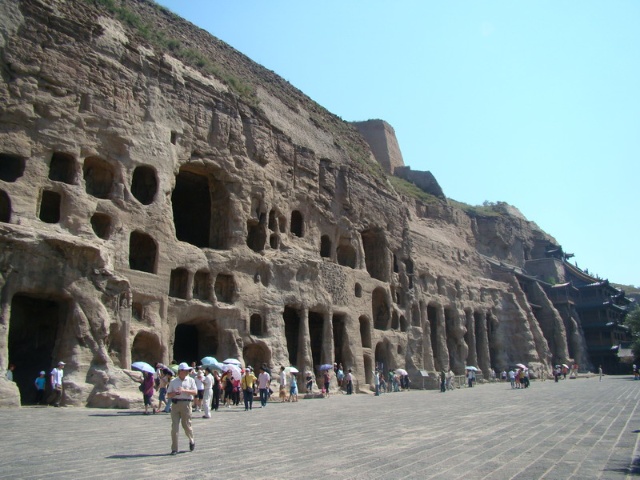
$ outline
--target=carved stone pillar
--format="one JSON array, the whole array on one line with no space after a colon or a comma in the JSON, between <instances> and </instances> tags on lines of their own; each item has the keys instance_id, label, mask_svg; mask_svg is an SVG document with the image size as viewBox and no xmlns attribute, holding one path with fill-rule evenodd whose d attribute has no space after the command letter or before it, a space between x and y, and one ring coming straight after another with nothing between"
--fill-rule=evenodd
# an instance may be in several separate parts
<instances>
[{"instance_id":1,"label":"carved stone pillar","mask_svg":"<svg viewBox=\"0 0 640 480\"><path fill-rule=\"evenodd\" d=\"M478 366L482 371L485 377L488 379L490 367L490 354L487 325L487 317L486 312L481 312L479 317L477 345L477 350Z\"/></svg>"},{"instance_id":2,"label":"carved stone pillar","mask_svg":"<svg viewBox=\"0 0 640 480\"><path fill-rule=\"evenodd\" d=\"M469 310L465 311L467 333L466 337L467 343L469 349L466 364L472 366L477 366L478 361L477 352L476 339L475 330L476 332L475 323L475 318L473 312Z\"/></svg>"},{"instance_id":3,"label":"carved stone pillar","mask_svg":"<svg viewBox=\"0 0 640 480\"><path fill-rule=\"evenodd\" d=\"M435 371L434 358L434 353L432 348L431 335L431 327L430 320L427 315L427 311L426 307L422 307L420 312L421 318L421 323L423 330L423 365L426 371Z\"/></svg>"},{"instance_id":4,"label":"carved stone pillar","mask_svg":"<svg viewBox=\"0 0 640 480\"><path fill-rule=\"evenodd\" d=\"M437 370L443 369L447 372L449 369L449 353L447 345L447 335L446 322L444 308L442 305L438 305L436 310L437 316L437 350L434 355L435 365Z\"/></svg>"}]
</instances>

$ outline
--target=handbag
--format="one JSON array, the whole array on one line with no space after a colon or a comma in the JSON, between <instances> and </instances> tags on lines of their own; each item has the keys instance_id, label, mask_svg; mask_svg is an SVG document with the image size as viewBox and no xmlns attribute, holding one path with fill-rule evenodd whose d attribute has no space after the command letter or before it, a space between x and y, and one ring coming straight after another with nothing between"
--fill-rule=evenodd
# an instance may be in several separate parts
<instances>
[{"instance_id":1,"label":"handbag","mask_svg":"<svg viewBox=\"0 0 640 480\"><path fill-rule=\"evenodd\" d=\"M144 392L145 390L144 385L142 384L140 384L139 387L138 386L140 392Z\"/></svg>"}]
</instances>

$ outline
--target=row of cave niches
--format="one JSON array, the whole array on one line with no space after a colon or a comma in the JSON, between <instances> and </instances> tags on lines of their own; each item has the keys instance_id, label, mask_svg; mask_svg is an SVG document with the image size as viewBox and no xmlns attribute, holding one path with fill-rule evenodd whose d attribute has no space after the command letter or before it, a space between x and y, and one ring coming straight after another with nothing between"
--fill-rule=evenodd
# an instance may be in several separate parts
<instances>
[{"instance_id":1,"label":"row of cave niches","mask_svg":"<svg viewBox=\"0 0 640 480\"><path fill-rule=\"evenodd\" d=\"M216 178L216 172L203 167L183 166L179 171L171 198L173 218L177 240L186 242L200 248L229 249L230 230L229 219L232 215L230 195L223 182ZM299 210L293 210L288 220L276 207L267 212L256 206L252 218L247 221L247 246L254 251L261 252L268 246L273 249L279 249L281 245L281 235L287 233L287 227L292 236L302 238L305 234L305 218ZM81 170L86 193L98 199L109 199L121 174L115 165L95 155L84 159ZM389 282L390 267L387 262L385 233L383 229L374 227L360 232L367 270L373 278ZM156 199L158 188L158 178L156 170L152 166L142 165L134 169L129 189L133 197L142 205L151 205ZM71 185L81 184L80 166L72 154L61 152L53 152L50 159L48 177L50 181ZM335 248L329 235L321 235L319 251L321 257L333 259L340 265L356 269L358 257L350 236L340 237ZM40 194L38 218L44 222L54 224L60 221L64 193L45 188ZM26 158L14 154L0 153L0 181L15 182L25 173ZM108 239L112 229L113 219L107 213L95 212L90 219L92 229L99 238ZM0 222L11 222L11 200L7 192L0 190ZM147 261L142 270L155 274L154 261ZM397 271L395 257L393 270ZM145 243L156 243L147 239Z\"/></svg>"}]
</instances>

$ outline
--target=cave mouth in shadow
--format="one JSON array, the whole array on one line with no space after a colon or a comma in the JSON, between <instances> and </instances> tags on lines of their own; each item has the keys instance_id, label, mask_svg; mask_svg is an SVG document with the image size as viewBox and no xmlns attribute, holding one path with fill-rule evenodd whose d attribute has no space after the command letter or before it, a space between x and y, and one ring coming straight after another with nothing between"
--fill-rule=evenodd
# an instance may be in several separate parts
<instances>
[{"instance_id":1,"label":"cave mouth in shadow","mask_svg":"<svg viewBox=\"0 0 640 480\"><path fill-rule=\"evenodd\" d=\"M35 403L35 390L33 382L38 376L40 371L45 371L45 376L48 380L53 363L62 359L54 359L55 348L59 332L63 325L68 309L67 302L59 299L46 298L25 294L17 294L12 297L9 327L9 363L15 365L14 380L20 391L22 405ZM49 380L45 384L49 390Z\"/></svg>"}]
</instances>

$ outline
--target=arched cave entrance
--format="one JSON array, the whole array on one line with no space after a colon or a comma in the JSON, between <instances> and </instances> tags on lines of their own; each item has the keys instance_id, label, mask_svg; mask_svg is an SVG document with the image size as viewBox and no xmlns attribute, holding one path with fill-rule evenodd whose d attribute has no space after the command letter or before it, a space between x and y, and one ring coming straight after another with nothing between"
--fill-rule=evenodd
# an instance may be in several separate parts
<instances>
[{"instance_id":1,"label":"arched cave entrance","mask_svg":"<svg viewBox=\"0 0 640 480\"><path fill-rule=\"evenodd\" d=\"M163 355L164 352L159 339L156 334L150 332L142 331L135 336L131 349L131 362L143 361L148 363L153 366L157 363L162 361Z\"/></svg>"},{"instance_id":2,"label":"arched cave entrance","mask_svg":"<svg viewBox=\"0 0 640 480\"><path fill-rule=\"evenodd\" d=\"M258 344L248 344L243 349L243 357L245 366L252 366L254 369L254 371L259 371L260 366L264 363L270 366L271 364L271 354L269 350L266 346Z\"/></svg>"},{"instance_id":3,"label":"arched cave entrance","mask_svg":"<svg viewBox=\"0 0 640 480\"><path fill-rule=\"evenodd\" d=\"M216 297L219 302L231 304L234 300L235 295L236 287L233 275L226 274L222 274L222 273L217 275L214 286L214 289Z\"/></svg>"},{"instance_id":4,"label":"arched cave entrance","mask_svg":"<svg viewBox=\"0 0 640 480\"><path fill-rule=\"evenodd\" d=\"M375 358L376 368L380 371L384 373L385 378L389 371L392 367L390 363L389 347L388 342L382 341L377 343L375 350Z\"/></svg>"},{"instance_id":5,"label":"arched cave entrance","mask_svg":"<svg viewBox=\"0 0 640 480\"><path fill-rule=\"evenodd\" d=\"M354 269L356 266L357 257L355 248L351 245L349 239L345 240L341 240L341 241L337 248L337 260L339 265L348 267Z\"/></svg>"},{"instance_id":6,"label":"arched cave entrance","mask_svg":"<svg viewBox=\"0 0 640 480\"><path fill-rule=\"evenodd\" d=\"M229 228L228 223L232 215L228 191L223 184L211 175L181 169L176 178L176 184L171 196L173 216L177 239L201 248L224 249L228 247L229 236L228 232Z\"/></svg>"},{"instance_id":7,"label":"arched cave entrance","mask_svg":"<svg viewBox=\"0 0 640 480\"><path fill-rule=\"evenodd\" d=\"M334 362L340 364L341 362L345 370L354 367L355 363L352 353L349 347L349 341L347 327L347 323L348 317L344 314L333 314L332 323L334 342Z\"/></svg>"},{"instance_id":8,"label":"arched cave entrance","mask_svg":"<svg viewBox=\"0 0 640 480\"><path fill-rule=\"evenodd\" d=\"M247 240L246 238L247 246L253 251L258 253L264 250L267 237L267 232L264 224L253 219L247 221ZM270 246L274 248L271 244Z\"/></svg>"},{"instance_id":9,"label":"arched cave entrance","mask_svg":"<svg viewBox=\"0 0 640 480\"><path fill-rule=\"evenodd\" d=\"M143 205L150 205L154 200L157 192L158 184L157 177L155 169L149 166L139 166L134 169L131 187L131 192L136 199Z\"/></svg>"},{"instance_id":10,"label":"arched cave entrance","mask_svg":"<svg viewBox=\"0 0 640 480\"><path fill-rule=\"evenodd\" d=\"M288 356L290 365L298 365L298 349L300 325L300 317L298 311L294 308L290 306L286 306L284 310L283 317L285 325L285 335L287 346Z\"/></svg>"},{"instance_id":11,"label":"arched cave entrance","mask_svg":"<svg viewBox=\"0 0 640 480\"><path fill-rule=\"evenodd\" d=\"M11 203L10 199L8 195L5 191L0 191L0 222L9 223L11 218Z\"/></svg>"},{"instance_id":12,"label":"arched cave entrance","mask_svg":"<svg viewBox=\"0 0 640 480\"><path fill-rule=\"evenodd\" d=\"M130 269L155 274L156 270L157 247L156 243L152 237L142 232L135 231L130 234L129 255L129 265Z\"/></svg>"},{"instance_id":13,"label":"arched cave entrance","mask_svg":"<svg viewBox=\"0 0 640 480\"><path fill-rule=\"evenodd\" d=\"M90 221L92 228L94 232L99 238L104 239L108 239L110 235L111 231L111 217L105 214L96 212L92 216Z\"/></svg>"},{"instance_id":14,"label":"arched cave entrance","mask_svg":"<svg viewBox=\"0 0 640 480\"><path fill-rule=\"evenodd\" d=\"M18 155L4 153L0 153L0 180L11 183L14 182L24 174L25 166L25 159Z\"/></svg>"},{"instance_id":15,"label":"arched cave entrance","mask_svg":"<svg viewBox=\"0 0 640 480\"><path fill-rule=\"evenodd\" d=\"M385 282L389 282L389 258L386 239L384 231L379 228L372 228L361 232L362 241L365 257L365 262L366 268L372 278Z\"/></svg>"},{"instance_id":16,"label":"arched cave entrance","mask_svg":"<svg viewBox=\"0 0 640 480\"><path fill-rule=\"evenodd\" d=\"M182 299L186 299L187 297L189 276L189 271L186 269L181 267L171 271L170 278L169 296Z\"/></svg>"},{"instance_id":17,"label":"arched cave entrance","mask_svg":"<svg viewBox=\"0 0 640 480\"><path fill-rule=\"evenodd\" d=\"M196 272L194 276L193 287L192 294L193 292L193 298L200 300L207 301L211 300L211 276L209 272L205 270L201 270Z\"/></svg>"},{"instance_id":18,"label":"arched cave entrance","mask_svg":"<svg viewBox=\"0 0 640 480\"><path fill-rule=\"evenodd\" d=\"M39 212L39 217L43 222L53 224L58 223L60 219L60 213L62 197L59 193L53 191L43 190L42 194Z\"/></svg>"},{"instance_id":19,"label":"arched cave entrance","mask_svg":"<svg viewBox=\"0 0 640 480\"><path fill-rule=\"evenodd\" d=\"M361 338L362 348L371 348L372 343L371 342L371 331L370 320L364 315L359 317L360 332Z\"/></svg>"},{"instance_id":20,"label":"arched cave entrance","mask_svg":"<svg viewBox=\"0 0 640 480\"><path fill-rule=\"evenodd\" d=\"M354 288L354 293L357 298L361 298L362 296L362 288L361 284L356 282Z\"/></svg>"},{"instance_id":21,"label":"arched cave entrance","mask_svg":"<svg viewBox=\"0 0 640 480\"><path fill-rule=\"evenodd\" d=\"M173 347L173 359L177 362L199 362L202 357L209 356L216 356L219 346L219 332L217 322L215 319L200 318L176 325Z\"/></svg>"},{"instance_id":22,"label":"arched cave entrance","mask_svg":"<svg viewBox=\"0 0 640 480\"><path fill-rule=\"evenodd\" d=\"M385 330L389 329L390 313L390 309L386 292L383 287L377 287L372 294L372 314L374 321L374 329Z\"/></svg>"},{"instance_id":23,"label":"arched cave entrance","mask_svg":"<svg viewBox=\"0 0 640 480\"><path fill-rule=\"evenodd\" d=\"M321 238L320 249L320 253L321 257L326 258L330 258L331 256L331 250L332 248L331 241L328 235L322 235Z\"/></svg>"},{"instance_id":24,"label":"arched cave entrance","mask_svg":"<svg viewBox=\"0 0 640 480\"><path fill-rule=\"evenodd\" d=\"M211 208L211 200L208 177L191 172L181 170L176 178L176 184L171 197L174 222L177 239L201 248L205 248L210 246L209 238L210 234Z\"/></svg>"},{"instance_id":25,"label":"arched cave entrance","mask_svg":"<svg viewBox=\"0 0 640 480\"><path fill-rule=\"evenodd\" d=\"M257 336L264 336L264 324L261 314L253 313L250 318L250 335Z\"/></svg>"},{"instance_id":26,"label":"arched cave entrance","mask_svg":"<svg viewBox=\"0 0 640 480\"><path fill-rule=\"evenodd\" d=\"M397 311L394 308L392 312L391 329L394 330L398 330L399 328L399 320Z\"/></svg>"},{"instance_id":27,"label":"arched cave entrance","mask_svg":"<svg viewBox=\"0 0 640 480\"><path fill-rule=\"evenodd\" d=\"M17 294L12 297L8 342L9 363L15 364L14 379L20 391L22 404L34 403L35 398L34 379L38 377L39 371L45 370L47 380L53 364L63 359L54 357L58 336L64 326L69 307L68 302L58 299L37 297L29 294ZM46 381L47 389L49 389L49 381Z\"/></svg>"},{"instance_id":28,"label":"arched cave entrance","mask_svg":"<svg viewBox=\"0 0 640 480\"><path fill-rule=\"evenodd\" d=\"M324 338L323 333L323 329L324 319L322 313L310 311L308 315L309 333L309 337L313 362L313 366L316 367L323 363L322 352L323 342Z\"/></svg>"},{"instance_id":29,"label":"arched cave entrance","mask_svg":"<svg viewBox=\"0 0 640 480\"><path fill-rule=\"evenodd\" d=\"M72 185L76 183L76 175L77 169L75 159L72 154L58 152L54 152L50 162L48 178L51 180L60 182Z\"/></svg>"},{"instance_id":30,"label":"arched cave entrance","mask_svg":"<svg viewBox=\"0 0 640 480\"><path fill-rule=\"evenodd\" d=\"M302 214L300 211L294 210L291 215L291 223L290 230L292 234L298 237L303 237L304 231L304 223Z\"/></svg>"},{"instance_id":31,"label":"arched cave entrance","mask_svg":"<svg viewBox=\"0 0 640 480\"><path fill-rule=\"evenodd\" d=\"M83 176L84 176L86 192L94 197L102 199L107 199L111 192L114 180L114 169L108 162L98 157L89 157L85 159L83 166Z\"/></svg>"}]
</instances>

